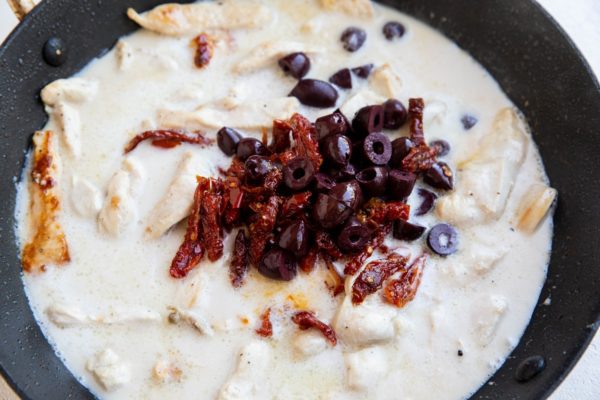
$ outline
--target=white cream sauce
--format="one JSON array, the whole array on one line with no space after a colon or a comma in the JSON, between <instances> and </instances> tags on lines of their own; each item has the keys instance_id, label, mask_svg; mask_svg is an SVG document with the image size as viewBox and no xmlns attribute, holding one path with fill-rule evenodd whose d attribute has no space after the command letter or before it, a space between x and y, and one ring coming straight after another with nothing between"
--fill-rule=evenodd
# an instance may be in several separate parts
<instances>
[{"instance_id":1,"label":"white cream sauce","mask_svg":"<svg viewBox=\"0 0 600 400\"><path fill-rule=\"evenodd\" d=\"M150 239L146 230L150 215L167 192L184 157L191 152L201 160L197 174L212 175L231 162L215 146L204 149L186 144L167 151L144 143L125 157L123 147L135 133L157 126L159 110L191 112L202 104L257 104L287 97L296 80L284 76L274 60L250 73L232 73L254 47L267 42L292 41L324 49L311 55L312 67L307 77L325 80L340 68L372 63L379 67L387 62L402 82L396 96L406 104L409 97L426 98L425 131L428 140L444 138L453 146L447 162L454 168L476 150L479 140L490 132L497 112L512 105L489 74L469 56L438 33L410 17L376 4L373 20L324 11L317 1L265 0L275 19L260 29L213 32L224 39L207 69L196 69L189 37L168 37L142 30L122 39L120 46L92 63L77 76L97 84L97 93L87 101L64 101L79 113L78 155L62 143L63 172L60 178L64 210L61 219L71 251L72 263L60 268L51 267L43 274L23 276L32 309L44 333L72 373L101 399L210 399L219 398L296 399L463 399L476 390L502 363L523 334L544 281L551 243L552 223L549 218L530 236L513 229L520 201L532 183L547 181L535 146L530 142L506 208L499 220L477 226L459 225L460 250L449 258L431 257L415 300L400 310L383 303L377 293L354 310L342 294L333 299L323 284L323 268L288 283L272 282L252 270L244 287L235 291L228 282L228 254L215 264L205 261L184 280L173 280L168 273L170 262L183 237L184 222L157 239ZM120 171L128 176L129 186L119 189L127 193L128 208L114 236L99 228L97 217L113 177ZM337 326L340 342L334 349L313 332L301 332L288 319L296 303L316 311L320 319ZM338 38L346 26L360 26L369 33L365 46L354 54L344 51ZM27 242L27 179L21 183L17 207L18 232L22 243ZM272 306L273 338L265 341L254 333L260 312ZM401 40L386 41L381 32L383 24L394 19L403 22L408 32ZM340 90L339 106L368 84L355 78L353 91ZM412 246L390 239L391 247L404 247L416 258L425 244L423 239ZM469 112L480 120L472 130L464 131L459 118ZM53 113L46 128L60 132L65 123ZM332 111L301 107L300 112L312 119ZM414 220L431 228L438 220L435 213ZM178 325L166 322L172 306L181 311ZM260 130L243 129L244 134L260 137ZM414 207L420 203L415 191L409 202ZM225 240L225 250L232 248L233 234ZM127 167L132 163L141 169L139 176ZM406 128L389 134L394 137L407 134ZM339 307L349 307L335 321Z\"/></svg>"}]
</instances>

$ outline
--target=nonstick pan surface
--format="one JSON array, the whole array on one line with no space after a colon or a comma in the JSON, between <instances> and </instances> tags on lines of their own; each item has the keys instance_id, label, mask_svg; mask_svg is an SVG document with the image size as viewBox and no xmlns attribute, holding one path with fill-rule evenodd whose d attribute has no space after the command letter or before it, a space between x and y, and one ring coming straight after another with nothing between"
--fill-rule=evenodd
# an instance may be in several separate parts
<instances>
[{"instance_id":1,"label":"nonstick pan surface","mask_svg":"<svg viewBox=\"0 0 600 400\"><path fill-rule=\"evenodd\" d=\"M559 191L552 256L547 280L531 322L518 346L500 370L474 395L473 399L537 399L546 397L568 373L586 347L597 328L600 311L600 142L600 89L588 66L567 36L536 2L521 0L382 0L382 2L418 18L437 29L464 48L491 72L514 103L525 113L540 150L553 187ZM28 15L0 48L0 370L23 399L93 399L92 395L76 381L50 347L33 318L22 285L19 255L14 232L15 182L20 176L32 133L43 126L48 118L39 99L40 89L53 80L70 76L112 47L118 38L138 28L125 17L125 9L130 6L140 10L148 9L164 2L159 0L45 0ZM42 47L49 37L60 37L67 45L67 62L59 67L51 67L42 60ZM533 355L544 356L547 368L528 383L518 383L514 378L514 370L526 358ZM552 299L550 305L541 304L548 296Z\"/></svg>"}]
</instances>

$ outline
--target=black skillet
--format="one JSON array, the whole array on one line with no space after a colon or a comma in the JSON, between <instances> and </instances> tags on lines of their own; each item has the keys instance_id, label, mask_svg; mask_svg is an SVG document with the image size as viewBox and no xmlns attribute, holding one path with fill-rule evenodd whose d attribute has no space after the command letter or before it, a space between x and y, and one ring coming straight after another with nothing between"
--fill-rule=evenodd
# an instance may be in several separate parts
<instances>
[{"instance_id":1,"label":"black skillet","mask_svg":"<svg viewBox=\"0 0 600 400\"><path fill-rule=\"evenodd\" d=\"M569 39L550 17L534 1L514 0L381 0L386 4L393 6L433 26L464 48L489 70L512 100L526 115L540 149L552 184L560 192L555 221L555 235L549 275L531 322L519 345L499 371L474 395L473 399L537 399L547 397L572 368L596 331L600 307L600 244L600 89L589 68ZM32 316L22 287L19 257L14 231L15 180L19 178L32 132L42 127L47 119L39 99L39 90L52 80L70 76L113 46L117 38L138 28L123 15L127 5L143 11L163 2L158 0L46 0L27 16L0 48L0 369L17 393L25 399L92 399L92 395L74 379L51 349ZM41 59L43 45L49 37L63 38L68 50L67 62L59 67L50 67ZM544 356L546 369L528 383L518 383L514 377L516 368L523 360L532 355ZM552 300L550 306L541 304L549 296ZM398 53L398 57L416 56ZM523 260L523 268L527 268L527 260Z\"/></svg>"}]
</instances>

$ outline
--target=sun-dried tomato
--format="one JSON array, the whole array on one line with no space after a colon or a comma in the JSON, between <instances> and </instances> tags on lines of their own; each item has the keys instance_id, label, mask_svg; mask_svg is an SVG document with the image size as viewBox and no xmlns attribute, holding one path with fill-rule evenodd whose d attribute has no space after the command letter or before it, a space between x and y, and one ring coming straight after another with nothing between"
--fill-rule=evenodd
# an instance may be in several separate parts
<instances>
[{"instance_id":1,"label":"sun-dried tomato","mask_svg":"<svg viewBox=\"0 0 600 400\"><path fill-rule=\"evenodd\" d=\"M345 265L344 273L347 275L354 275L361 267L368 258L378 249L383 245L385 238L392 230L392 224L388 223L376 228L369 242L365 249L356 255L349 261Z\"/></svg>"},{"instance_id":2,"label":"sun-dried tomato","mask_svg":"<svg viewBox=\"0 0 600 400\"><path fill-rule=\"evenodd\" d=\"M371 220L375 222L374 226L378 226L386 223L395 221L400 219L405 220L409 219L410 210L410 206L403 202L396 201L386 202L378 198L372 198L364 206L365 222Z\"/></svg>"},{"instance_id":3,"label":"sun-dried tomato","mask_svg":"<svg viewBox=\"0 0 600 400\"><path fill-rule=\"evenodd\" d=\"M170 149L179 146L182 142L176 139L160 139L156 140L153 140L151 143L152 146L158 147L166 149Z\"/></svg>"},{"instance_id":4,"label":"sun-dried tomato","mask_svg":"<svg viewBox=\"0 0 600 400\"><path fill-rule=\"evenodd\" d=\"M297 113L292 116L289 122L291 127L295 145L298 155L305 157L313 164L315 171L318 171L324 160L319 152L319 148L316 131L310 121L303 116Z\"/></svg>"},{"instance_id":5,"label":"sun-dried tomato","mask_svg":"<svg viewBox=\"0 0 600 400\"><path fill-rule=\"evenodd\" d=\"M214 143L213 139L206 138L203 133L198 131L193 133L175 130L152 130L143 132L135 136L126 146L124 152L126 154L134 150L142 141L149 140L166 140L183 142L205 146Z\"/></svg>"},{"instance_id":6,"label":"sun-dried tomato","mask_svg":"<svg viewBox=\"0 0 600 400\"><path fill-rule=\"evenodd\" d=\"M329 257L333 261L337 260L343 257L343 254L339 248L328 233L324 231L318 231L315 235L315 241L317 246L321 252Z\"/></svg>"},{"instance_id":7,"label":"sun-dried tomato","mask_svg":"<svg viewBox=\"0 0 600 400\"><path fill-rule=\"evenodd\" d=\"M292 317L292 321L299 326L300 330L305 330L313 328L318 329L332 346L335 346L337 343L337 339L336 334L333 328L329 325L317 319L314 313L309 311L302 311L295 313Z\"/></svg>"},{"instance_id":8,"label":"sun-dried tomato","mask_svg":"<svg viewBox=\"0 0 600 400\"><path fill-rule=\"evenodd\" d=\"M260 325L255 331L257 334L263 337L271 337L273 332L273 328L270 319L271 310L272 309L268 308L261 314L260 319L261 323Z\"/></svg>"},{"instance_id":9,"label":"sun-dried tomato","mask_svg":"<svg viewBox=\"0 0 600 400\"><path fill-rule=\"evenodd\" d=\"M279 217L283 220L286 220L298 215L300 213L308 206L310 205L310 200L312 193L308 191L294 194L284 200Z\"/></svg>"},{"instance_id":10,"label":"sun-dried tomato","mask_svg":"<svg viewBox=\"0 0 600 400\"><path fill-rule=\"evenodd\" d=\"M407 171L414 172L423 172L431 168L437 161L436 154L437 154L435 149L430 147L426 144L421 144L411 149L409 153L402 161L402 169Z\"/></svg>"},{"instance_id":11,"label":"sun-dried tomato","mask_svg":"<svg viewBox=\"0 0 600 400\"><path fill-rule=\"evenodd\" d=\"M385 280L395 273L399 271L406 266L407 259L393 252L384 259L372 261L363 269L354 282L352 289L352 300L353 304L361 304L367 296L375 292L381 288Z\"/></svg>"},{"instance_id":12,"label":"sun-dried tomato","mask_svg":"<svg viewBox=\"0 0 600 400\"><path fill-rule=\"evenodd\" d=\"M233 157L231 164L227 170L226 173L227 176L234 177L238 178L240 181L244 181L245 175L245 166L243 161L237 157Z\"/></svg>"},{"instance_id":13,"label":"sun-dried tomato","mask_svg":"<svg viewBox=\"0 0 600 400\"><path fill-rule=\"evenodd\" d=\"M184 239L172 261L170 269L171 276L175 278L183 278L200 262L204 254L204 247L199 238L202 234L201 217L201 205L204 194L210 184L210 180L201 177L196 188L190 216L188 218L188 223L186 233Z\"/></svg>"},{"instance_id":14,"label":"sun-dried tomato","mask_svg":"<svg viewBox=\"0 0 600 400\"><path fill-rule=\"evenodd\" d=\"M301 270L306 273L309 273L313 271L317 261L318 257L318 252L317 248L313 246L309 250L307 254L299 259L298 264Z\"/></svg>"},{"instance_id":15,"label":"sun-dried tomato","mask_svg":"<svg viewBox=\"0 0 600 400\"><path fill-rule=\"evenodd\" d=\"M258 218L249 226L250 246L250 250L249 251L251 263L256 265L260 262L265 248L270 238L272 237L276 222L276 218L280 207L281 201L278 196L271 196L266 203L255 204L252 207Z\"/></svg>"},{"instance_id":16,"label":"sun-dried tomato","mask_svg":"<svg viewBox=\"0 0 600 400\"><path fill-rule=\"evenodd\" d=\"M411 98L409 100L408 115L409 129L411 141L417 146L427 143L425 141L423 126L423 116L425 104L423 98Z\"/></svg>"},{"instance_id":17,"label":"sun-dried tomato","mask_svg":"<svg viewBox=\"0 0 600 400\"><path fill-rule=\"evenodd\" d=\"M290 149L291 145L291 135L292 129L289 123L285 121L277 120L273 120L272 137L272 142L269 147L272 152L277 153L281 153L285 151Z\"/></svg>"},{"instance_id":18,"label":"sun-dried tomato","mask_svg":"<svg viewBox=\"0 0 600 400\"><path fill-rule=\"evenodd\" d=\"M229 229L234 226L239 222L242 204L244 199L244 193L240 185L239 179L235 177L228 177L225 181L224 198L225 210L223 214L223 219L225 227Z\"/></svg>"},{"instance_id":19,"label":"sun-dried tomato","mask_svg":"<svg viewBox=\"0 0 600 400\"><path fill-rule=\"evenodd\" d=\"M218 260L223 254L223 231L221 221L223 206L223 186L221 181L212 180L210 187L204 194L201 205L201 222L203 233L202 241L204 242L209 260L214 261Z\"/></svg>"},{"instance_id":20,"label":"sun-dried tomato","mask_svg":"<svg viewBox=\"0 0 600 400\"><path fill-rule=\"evenodd\" d=\"M241 287L243 285L245 277L249 269L248 250L248 242L244 230L240 228L234 242L234 246L230 263L230 267L229 274L232 285L237 288Z\"/></svg>"},{"instance_id":21,"label":"sun-dried tomato","mask_svg":"<svg viewBox=\"0 0 600 400\"><path fill-rule=\"evenodd\" d=\"M283 176L282 171L278 168L273 168L269 170L265 178L263 186L270 194L274 194L279 187L283 180Z\"/></svg>"},{"instance_id":22,"label":"sun-dried tomato","mask_svg":"<svg viewBox=\"0 0 600 400\"><path fill-rule=\"evenodd\" d=\"M192 43L196 48L194 58L194 62L197 68L202 68L206 66L210 63L212 58L214 50L214 39L205 33L202 33L195 38L194 38Z\"/></svg>"},{"instance_id":23,"label":"sun-dried tomato","mask_svg":"<svg viewBox=\"0 0 600 400\"><path fill-rule=\"evenodd\" d=\"M327 272L325 284L331 292L334 297L339 294L344 292L344 281L333 264L333 263L329 257L325 256L323 258L325 262L327 268Z\"/></svg>"},{"instance_id":24,"label":"sun-dried tomato","mask_svg":"<svg viewBox=\"0 0 600 400\"><path fill-rule=\"evenodd\" d=\"M401 308L414 299L422 278L423 272L428 258L426 254L423 254L412 263L399 277L388 282L384 290L384 299L389 303Z\"/></svg>"}]
</instances>

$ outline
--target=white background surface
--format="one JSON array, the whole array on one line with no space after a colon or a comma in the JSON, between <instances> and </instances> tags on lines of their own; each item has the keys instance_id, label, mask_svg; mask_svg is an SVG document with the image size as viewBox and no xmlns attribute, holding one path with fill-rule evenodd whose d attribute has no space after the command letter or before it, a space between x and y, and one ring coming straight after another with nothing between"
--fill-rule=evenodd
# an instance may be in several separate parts
<instances>
[{"instance_id":1,"label":"white background surface","mask_svg":"<svg viewBox=\"0 0 600 400\"><path fill-rule=\"evenodd\" d=\"M572 38L586 57L597 75L600 76L600 0L538 0L559 22ZM600 337L598 335L576 367L551 398L551 400L600 400ZM10 10L5 0L0 0L0 42L10 32L17 22Z\"/></svg>"}]
</instances>

